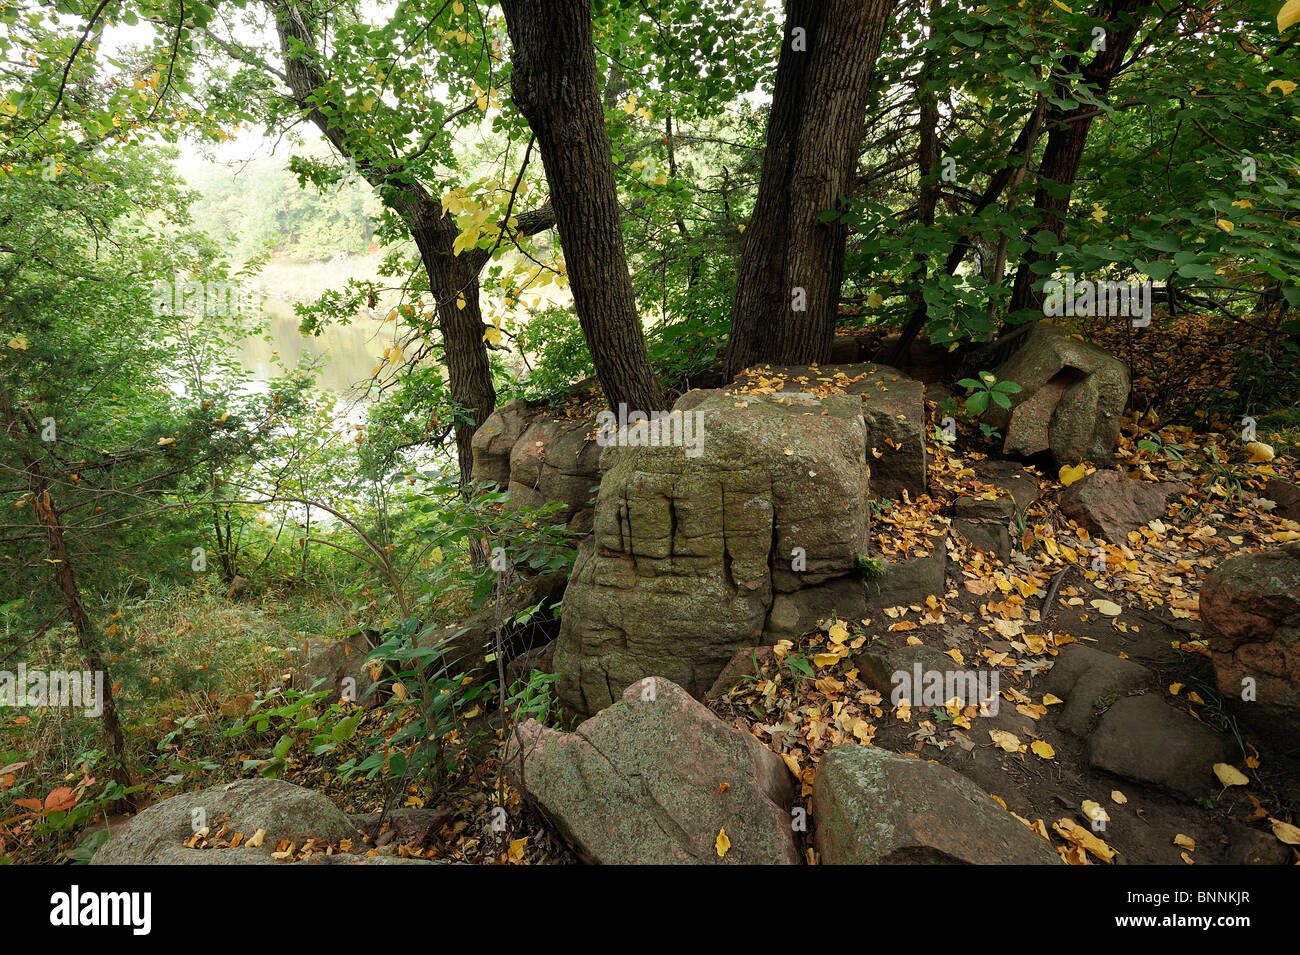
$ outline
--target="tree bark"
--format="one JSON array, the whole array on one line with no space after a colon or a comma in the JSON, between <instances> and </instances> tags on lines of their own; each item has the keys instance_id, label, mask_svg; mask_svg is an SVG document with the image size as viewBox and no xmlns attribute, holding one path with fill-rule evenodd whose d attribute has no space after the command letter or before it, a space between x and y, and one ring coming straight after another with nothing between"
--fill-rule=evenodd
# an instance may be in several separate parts
<instances>
[{"instance_id":1,"label":"tree bark","mask_svg":"<svg viewBox=\"0 0 1300 955\"><path fill-rule=\"evenodd\" d=\"M859 150L865 129L864 118L880 43L896 0L787 0L786 32L778 64L759 190L740 262L726 366L731 376L758 362L803 363L828 359L837 316L847 230L842 224L821 222L821 212L835 209L854 183Z\"/></svg>"},{"instance_id":2,"label":"tree bark","mask_svg":"<svg viewBox=\"0 0 1300 955\"><path fill-rule=\"evenodd\" d=\"M592 37L591 0L502 0L513 49L512 98L538 139L578 317L608 404L647 412L664 409L665 398L651 366L626 257L610 143L605 125Z\"/></svg>"},{"instance_id":3,"label":"tree bark","mask_svg":"<svg viewBox=\"0 0 1300 955\"><path fill-rule=\"evenodd\" d=\"M1080 103L1068 111L1051 105L1046 118L1047 140L1039 169L1034 208L1043 217L1039 229L1049 232L1059 243L1064 235L1064 220L1067 215L1072 187L1077 175L1091 126L1099 110L1096 106ZM1098 100L1104 100L1114 80L1127 65L1125 58L1144 19L1147 0L1108 0L1104 15L1108 25L1105 50L1099 50L1081 70L1081 84L1089 88ZM1016 274L1009 308L1012 313L1026 309L1042 310L1043 294L1033 287L1036 278L1035 263L1055 261L1055 252L1040 252L1030 249L1021 258ZM1057 86L1056 98L1074 98L1075 91L1063 83ZM1068 74L1079 70L1080 55L1066 59L1064 66ZM1054 185L1056 194L1048 190Z\"/></svg>"}]
</instances>

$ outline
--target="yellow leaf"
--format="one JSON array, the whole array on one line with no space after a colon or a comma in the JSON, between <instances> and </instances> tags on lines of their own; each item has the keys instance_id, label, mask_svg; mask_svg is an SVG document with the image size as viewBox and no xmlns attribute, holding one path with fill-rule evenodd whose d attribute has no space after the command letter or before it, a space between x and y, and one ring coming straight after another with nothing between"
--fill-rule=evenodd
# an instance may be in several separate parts
<instances>
[{"instance_id":1,"label":"yellow leaf","mask_svg":"<svg viewBox=\"0 0 1300 955\"><path fill-rule=\"evenodd\" d=\"M430 558L434 563L441 564L444 559L443 553L441 547L437 546L429 554Z\"/></svg>"},{"instance_id":2,"label":"yellow leaf","mask_svg":"<svg viewBox=\"0 0 1300 955\"><path fill-rule=\"evenodd\" d=\"M1005 751L1013 753L1019 752L1020 742L1014 734L1003 730L990 730L989 735L994 744Z\"/></svg>"},{"instance_id":3,"label":"yellow leaf","mask_svg":"<svg viewBox=\"0 0 1300 955\"><path fill-rule=\"evenodd\" d=\"M833 665L838 662L840 658L838 655L826 653L827 654L817 654L812 657L813 663L820 668Z\"/></svg>"},{"instance_id":4,"label":"yellow leaf","mask_svg":"<svg viewBox=\"0 0 1300 955\"><path fill-rule=\"evenodd\" d=\"M1174 683L1169 686L1169 694L1177 696L1185 686L1181 683Z\"/></svg>"},{"instance_id":5,"label":"yellow leaf","mask_svg":"<svg viewBox=\"0 0 1300 955\"><path fill-rule=\"evenodd\" d=\"M1099 599L1091 601L1090 604L1093 607L1101 614L1112 617L1118 616L1122 611L1122 607L1112 601Z\"/></svg>"},{"instance_id":6,"label":"yellow leaf","mask_svg":"<svg viewBox=\"0 0 1300 955\"><path fill-rule=\"evenodd\" d=\"M842 643L849 635L847 628L844 623L838 621L828 629L828 635L831 640L836 643Z\"/></svg>"},{"instance_id":7,"label":"yellow leaf","mask_svg":"<svg viewBox=\"0 0 1300 955\"><path fill-rule=\"evenodd\" d=\"M1227 232L1233 231L1234 225L1231 221L1221 218L1216 220L1216 226L1221 230Z\"/></svg>"},{"instance_id":8,"label":"yellow leaf","mask_svg":"<svg viewBox=\"0 0 1300 955\"><path fill-rule=\"evenodd\" d=\"M255 831L253 836L242 844L247 847L257 848L262 846L266 833L265 829L260 828Z\"/></svg>"},{"instance_id":9,"label":"yellow leaf","mask_svg":"<svg viewBox=\"0 0 1300 955\"><path fill-rule=\"evenodd\" d=\"M1072 9L1060 0L1052 0L1054 5L1068 13L1073 13Z\"/></svg>"},{"instance_id":10,"label":"yellow leaf","mask_svg":"<svg viewBox=\"0 0 1300 955\"><path fill-rule=\"evenodd\" d=\"M1293 825L1271 817L1269 817L1275 836L1281 841L1290 845L1300 845L1300 829Z\"/></svg>"},{"instance_id":11,"label":"yellow leaf","mask_svg":"<svg viewBox=\"0 0 1300 955\"><path fill-rule=\"evenodd\" d=\"M27 340L23 337L18 336L10 339L7 344L9 348L16 350L24 351L27 350L28 346Z\"/></svg>"},{"instance_id":12,"label":"yellow leaf","mask_svg":"<svg viewBox=\"0 0 1300 955\"><path fill-rule=\"evenodd\" d=\"M1127 797L1120 790L1113 790L1110 795L1111 799L1117 804L1123 805L1127 803Z\"/></svg>"},{"instance_id":13,"label":"yellow leaf","mask_svg":"<svg viewBox=\"0 0 1300 955\"><path fill-rule=\"evenodd\" d=\"M524 848L528 840L528 836L519 839L511 841L507 854L510 861L518 862L523 860L524 854Z\"/></svg>"},{"instance_id":14,"label":"yellow leaf","mask_svg":"<svg viewBox=\"0 0 1300 955\"><path fill-rule=\"evenodd\" d=\"M867 298L867 303L868 307L875 308L883 304L884 299L881 295L875 292L871 292Z\"/></svg>"},{"instance_id":15,"label":"yellow leaf","mask_svg":"<svg viewBox=\"0 0 1300 955\"><path fill-rule=\"evenodd\" d=\"M1191 851L1195 851L1196 844L1194 839L1182 833L1174 835L1173 843L1182 848Z\"/></svg>"},{"instance_id":16,"label":"yellow leaf","mask_svg":"<svg viewBox=\"0 0 1300 955\"><path fill-rule=\"evenodd\" d=\"M1249 779L1232 765L1224 763L1216 763L1213 767L1213 771L1225 787L1237 785L1249 785Z\"/></svg>"},{"instance_id":17,"label":"yellow leaf","mask_svg":"<svg viewBox=\"0 0 1300 955\"><path fill-rule=\"evenodd\" d=\"M1273 446L1259 442L1253 441L1245 444L1245 450L1251 453L1247 463L1268 463L1274 460L1275 452Z\"/></svg>"},{"instance_id":18,"label":"yellow leaf","mask_svg":"<svg viewBox=\"0 0 1300 955\"><path fill-rule=\"evenodd\" d=\"M493 326L489 326L485 328L483 339L492 344L499 344L502 336L500 329Z\"/></svg>"},{"instance_id":19,"label":"yellow leaf","mask_svg":"<svg viewBox=\"0 0 1300 955\"><path fill-rule=\"evenodd\" d=\"M1295 90L1297 85L1295 82L1286 80L1273 80L1266 88L1266 94L1271 92L1275 86L1279 88L1284 96L1289 95Z\"/></svg>"},{"instance_id":20,"label":"yellow leaf","mask_svg":"<svg viewBox=\"0 0 1300 955\"><path fill-rule=\"evenodd\" d=\"M782 752L781 757L788 769L797 780L800 776L800 769L799 764L796 758L790 754Z\"/></svg>"},{"instance_id":21,"label":"yellow leaf","mask_svg":"<svg viewBox=\"0 0 1300 955\"><path fill-rule=\"evenodd\" d=\"M453 3L453 11L455 15L459 15L463 14L465 9L463 4L457 0L457 2Z\"/></svg>"},{"instance_id":22,"label":"yellow leaf","mask_svg":"<svg viewBox=\"0 0 1300 955\"><path fill-rule=\"evenodd\" d=\"M1055 705L1064 702L1060 698L1050 693L1046 693L1041 700L1044 705Z\"/></svg>"},{"instance_id":23,"label":"yellow leaf","mask_svg":"<svg viewBox=\"0 0 1300 955\"><path fill-rule=\"evenodd\" d=\"M175 438L160 438L156 443L158 447L167 446L175 443Z\"/></svg>"},{"instance_id":24,"label":"yellow leaf","mask_svg":"<svg viewBox=\"0 0 1300 955\"><path fill-rule=\"evenodd\" d=\"M1300 21L1300 0L1288 0L1279 11L1277 17L1278 28L1280 33L1284 31L1289 27Z\"/></svg>"},{"instance_id":25,"label":"yellow leaf","mask_svg":"<svg viewBox=\"0 0 1300 955\"><path fill-rule=\"evenodd\" d=\"M1080 464L1075 466L1061 466L1059 473L1059 479L1062 486L1067 487L1074 483L1085 475L1086 469L1084 465Z\"/></svg>"},{"instance_id":26,"label":"yellow leaf","mask_svg":"<svg viewBox=\"0 0 1300 955\"><path fill-rule=\"evenodd\" d=\"M720 858L725 856L731 846L730 841L725 832L725 827L723 827L716 838L715 842L715 846L717 853Z\"/></svg>"},{"instance_id":27,"label":"yellow leaf","mask_svg":"<svg viewBox=\"0 0 1300 955\"><path fill-rule=\"evenodd\" d=\"M1092 820L1100 820L1104 822L1110 822L1110 817L1097 801L1089 800L1084 800L1081 805L1081 810L1085 818Z\"/></svg>"},{"instance_id":28,"label":"yellow leaf","mask_svg":"<svg viewBox=\"0 0 1300 955\"><path fill-rule=\"evenodd\" d=\"M1037 740L1032 743L1030 747L1033 753L1044 759L1053 759L1055 755L1054 749L1047 743L1041 740Z\"/></svg>"}]
</instances>

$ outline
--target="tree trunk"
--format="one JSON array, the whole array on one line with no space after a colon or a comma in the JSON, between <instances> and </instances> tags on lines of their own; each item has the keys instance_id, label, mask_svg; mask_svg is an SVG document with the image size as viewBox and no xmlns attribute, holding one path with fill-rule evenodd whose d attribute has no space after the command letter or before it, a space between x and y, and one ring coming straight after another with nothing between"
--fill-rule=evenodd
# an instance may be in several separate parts
<instances>
[{"instance_id":1,"label":"tree trunk","mask_svg":"<svg viewBox=\"0 0 1300 955\"><path fill-rule=\"evenodd\" d=\"M11 438L19 445L32 504L38 523L45 528L50 559L53 563L57 583L84 659L91 670L103 676L102 731L111 777L128 791L133 784L127 763L127 749L112 687L112 680L91 620L82 600L68 551L59 514L49 494L48 482L39 465L27 450L26 438L6 388L0 383L0 410ZM119 803L119 811L133 811L136 807L134 795L128 792Z\"/></svg>"},{"instance_id":2,"label":"tree trunk","mask_svg":"<svg viewBox=\"0 0 1300 955\"><path fill-rule=\"evenodd\" d=\"M614 409L621 403L644 412L664 409L665 399L650 364L624 247L610 142L605 126L592 35L590 0L504 0L503 5L513 49L512 98L538 139L576 309L607 402Z\"/></svg>"},{"instance_id":3,"label":"tree trunk","mask_svg":"<svg viewBox=\"0 0 1300 955\"><path fill-rule=\"evenodd\" d=\"M740 262L727 357L727 372L733 376L756 362L803 363L828 359L837 316L847 230L842 224L821 222L820 213L834 209L849 192L865 127L864 118L880 43L896 0L788 0L785 37L778 63L759 190Z\"/></svg>"},{"instance_id":4,"label":"tree trunk","mask_svg":"<svg viewBox=\"0 0 1300 955\"><path fill-rule=\"evenodd\" d=\"M1080 103L1069 111L1051 105L1046 118L1047 140L1039 170L1034 208L1043 217L1039 229L1049 232L1059 243L1064 235L1064 220L1067 214L1072 190L1092 123L1099 111L1096 106ZM1106 45L1081 70L1081 84L1089 87L1097 100L1104 100L1114 80L1127 64L1125 58L1144 19L1147 0L1108 0L1104 15L1107 25ZM1055 252L1039 253L1030 248L1021 259L1016 275L1009 308L1012 313L1026 309L1041 310L1043 295L1032 286L1043 274L1034 270L1035 263L1055 261ZM1058 84L1056 98L1075 98L1075 91L1065 84ZM1070 74L1079 69L1079 55L1066 59L1065 68ZM1049 193L1049 184L1056 185L1058 194Z\"/></svg>"}]
</instances>

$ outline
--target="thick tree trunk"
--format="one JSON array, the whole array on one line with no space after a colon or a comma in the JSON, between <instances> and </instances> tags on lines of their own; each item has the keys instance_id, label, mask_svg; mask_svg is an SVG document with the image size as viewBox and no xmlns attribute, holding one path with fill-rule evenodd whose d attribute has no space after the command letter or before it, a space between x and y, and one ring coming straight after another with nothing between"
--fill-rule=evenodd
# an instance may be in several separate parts
<instances>
[{"instance_id":1,"label":"thick tree trunk","mask_svg":"<svg viewBox=\"0 0 1300 955\"><path fill-rule=\"evenodd\" d=\"M758 196L746 233L732 314L727 370L732 375L757 362L801 363L827 359L837 317L847 230L842 224L821 222L820 213L836 208L854 182L872 76L882 37L896 0L788 0L785 35L779 59Z\"/></svg>"},{"instance_id":2,"label":"thick tree trunk","mask_svg":"<svg viewBox=\"0 0 1300 955\"><path fill-rule=\"evenodd\" d=\"M1064 220L1067 215L1073 183L1076 178L1092 123L1099 111L1097 107L1081 103L1068 111L1051 106L1046 117L1047 140L1039 170L1034 208L1043 218L1038 230L1047 231L1059 242L1064 236ZM1143 21L1148 4L1145 0L1108 0L1104 16L1107 23L1106 45L1081 70L1082 82L1098 100L1104 100L1114 80L1127 65L1125 59ZM1055 261L1055 252L1040 253L1031 249L1021 259L1015 278L1010 305L1011 312L1027 309L1041 310L1043 297L1033 286L1044 274L1034 269L1035 263ZM1057 88L1057 98L1075 98L1075 91L1063 84ZM1078 71L1080 58L1076 56L1066 61L1065 68L1070 72Z\"/></svg>"},{"instance_id":3,"label":"thick tree trunk","mask_svg":"<svg viewBox=\"0 0 1300 955\"><path fill-rule=\"evenodd\" d=\"M504 0L503 5L513 49L512 98L531 127L540 147L576 310L607 402L612 409L622 402L632 409L648 412L664 409L665 399L651 367L626 258L610 144L605 126L592 35L591 0Z\"/></svg>"}]
</instances>

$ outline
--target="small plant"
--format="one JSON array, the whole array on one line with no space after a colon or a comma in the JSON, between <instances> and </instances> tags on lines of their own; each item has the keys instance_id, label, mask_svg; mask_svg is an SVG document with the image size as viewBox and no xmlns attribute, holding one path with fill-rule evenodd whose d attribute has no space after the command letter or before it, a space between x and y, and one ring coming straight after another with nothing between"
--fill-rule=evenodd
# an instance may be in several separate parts
<instances>
[{"instance_id":1,"label":"small plant","mask_svg":"<svg viewBox=\"0 0 1300 955\"><path fill-rule=\"evenodd\" d=\"M888 573L888 566L882 558L875 558L864 555L858 555L857 564L860 576L864 582L877 581Z\"/></svg>"},{"instance_id":2,"label":"small plant","mask_svg":"<svg viewBox=\"0 0 1300 955\"><path fill-rule=\"evenodd\" d=\"M982 415L989 407L991 402L1005 409L1011 409L1011 396L1023 390L1021 386L1012 381L998 381L993 373L981 370L978 374L978 379L965 378L958 381L958 386L967 388L969 393L966 399L967 412L975 416Z\"/></svg>"},{"instance_id":3,"label":"small plant","mask_svg":"<svg viewBox=\"0 0 1300 955\"><path fill-rule=\"evenodd\" d=\"M529 719L534 719L542 725L560 728L560 711L552 689L559 676L533 669L527 679L518 681L506 701L506 705L513 715L513 723L517 725Z\"/></svg>"},{"instance_id":4,"label":"small plant","mask_svg":"<svg viewBox=\"0 0 1300 955\"><path fill-rule=\"evenodd\" d=\"M1139 450L1157 457L1164 457L1179 463L1184 461L1184 449L1181 445L1166 443L1157 433L1151 433L1148 437L1138 440L1135 445Z\"/></svg>"}]
</instances>

